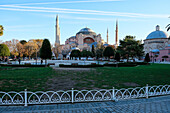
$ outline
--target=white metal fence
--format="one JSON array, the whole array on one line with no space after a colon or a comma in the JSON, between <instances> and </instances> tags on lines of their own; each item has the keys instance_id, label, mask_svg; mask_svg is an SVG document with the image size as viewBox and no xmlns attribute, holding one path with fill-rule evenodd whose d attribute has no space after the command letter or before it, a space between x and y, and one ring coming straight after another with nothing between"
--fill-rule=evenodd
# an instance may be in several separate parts
<instances>
[{"instance_id":1,"label":"white metal fence","mask_svg":"<svg viewBox=\"0 0 170 113\"><path fill-rule=\"evenodd\" d=\"M33 104L41 104L60 103L69 103L80 102L99 101L103 101L114 100L116 101L121 99L125 99L140 98L144 97L148 98L150 96L165 95L170 94L170 85L149 86L147 84L146 87L127 88L128 89L123 88L123 89L111 89L91 90L74 90L74 89L66 91L61 91L63 90L57 91L50 91L44 92L42 91L32 92L25 90L26 91L16 92L13 91L9 92L0 92L0 105L25 105L25 106Z\"/></svg>"}]
</instances>

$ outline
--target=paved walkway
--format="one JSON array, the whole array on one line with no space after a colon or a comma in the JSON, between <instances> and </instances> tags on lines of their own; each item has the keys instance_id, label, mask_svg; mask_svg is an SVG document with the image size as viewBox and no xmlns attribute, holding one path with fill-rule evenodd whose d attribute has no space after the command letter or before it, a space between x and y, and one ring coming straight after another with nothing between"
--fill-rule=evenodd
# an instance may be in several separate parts
<instances>
[{"instance_id":1,"label":"paved walkway","mask_svg":"<svg viewBox=\"0 0 170 113\"><path fill-rule=\"evenodd\" d=\"M170 113L170 95L166 96L154 97L147 99L137 99L125 100L121 100L117 102L111 102L113 101L105 102L96 102L84 103L66 104L62 104L44 105L37 105L25 107L23 106L0 106L0 113L41 113Z\"/></svg>"}]
</instances>

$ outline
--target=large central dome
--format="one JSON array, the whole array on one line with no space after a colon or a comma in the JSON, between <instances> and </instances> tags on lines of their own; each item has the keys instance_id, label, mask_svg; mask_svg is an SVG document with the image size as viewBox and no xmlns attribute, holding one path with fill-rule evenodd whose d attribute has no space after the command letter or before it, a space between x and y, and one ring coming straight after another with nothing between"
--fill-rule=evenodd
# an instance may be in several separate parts
<instances>
[{"instance_id":1,"label":"large central dome","mask_svg":"<svg viewBox=\"0 0 170 113\"><path fill-rule=\"evenodd\" d=\"M79 33L91 35L96 35L96 33L92 30L91 29L86 27L87 28L83 28L76 34L81 34Z\"/></svg>"},{"instance_id":2,"label":"large central dome","mask_svg":"<svg viewBox=\"0 0 170 113\"><path fill-rule=\"evenodd\" d=\"M160 28L158 24L156 27L156 31L151 32L147 37L146 39L150 39L161 38L168 38L168 34L163 31L160 31Z\"/></svg>"}]
</instances>

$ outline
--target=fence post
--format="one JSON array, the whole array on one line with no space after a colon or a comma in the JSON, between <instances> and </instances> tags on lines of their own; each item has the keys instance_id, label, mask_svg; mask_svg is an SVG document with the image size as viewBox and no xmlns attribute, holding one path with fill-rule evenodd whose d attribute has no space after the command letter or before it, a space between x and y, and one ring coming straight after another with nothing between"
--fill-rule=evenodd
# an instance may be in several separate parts
<instances>
[{"instance_id":1,"label":"fence post","mask_svg":"<svg viewBox=\"0 0 170 113\"><path fill-rule=\"evenodd\" d=\"M148 98L148 84L146 84L146 98Z\"/></svg>"},{"instance_id":2,"label":"fence post","mask_svg":"<svg viewBox=\"0 0 170 113\"><path fill-rule=\"evenodd\" d=\"M72 88L72 103L74 103L74 88Z\"/></svg>"},{"instance_id":3,"label":"fence post","mask_svg":"<svg viewBox=\"0 0 170 113\"><path fill-rule=\"evenodd\" d=\"M114 101L115 99L115 90L113 86L112 93L112 97Z\"/></svg>"},{"instance_id":4,"label":"fence post","mask_svg":"<svg viewBox=\"0 0 170 113\"><path fill-rule=\"evenodd\" d=\"M25 105L23 106L27 106L27 89L25 89Z\"/></svg>"}]
</instances>

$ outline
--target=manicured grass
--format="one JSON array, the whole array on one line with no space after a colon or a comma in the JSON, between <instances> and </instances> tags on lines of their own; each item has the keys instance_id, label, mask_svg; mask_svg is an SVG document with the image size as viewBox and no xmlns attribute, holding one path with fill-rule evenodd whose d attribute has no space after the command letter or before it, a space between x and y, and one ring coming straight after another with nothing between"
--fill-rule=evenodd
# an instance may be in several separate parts
<instances>
[{"instance_id":1,"label":"manicured grass","mask_svg":"<svg viewBox=\"0 0 170 113\"><path fill-rule=\"evenodd\" d=\"M71 70L73 71L63 70L53 70L53 69L49 67L43 68L45 67L23 68L24 69L17 68L13 68L5 70L0 70L0 91L22 91L26 89L30 91L39 91L44 90L42 91L51 90L67 90L72 88L72 87L76 89L96 89L96 88L100 89L102 88L109 89L113 87L118 88L122 88L137 87L137 86L141 87L147 85L145 84L154 85L161 85L170 84L170 65L166 64L152 64L150 65L143 65L136 67L118 67L120 68L112 67L105 67L95 68L92 70L87 71L83 71L79 70L80 71ZM2 68L1 66L0 69Z\"/></svg>"},{"instance_id":2,"label":"manicured grass","mask_svg":"<svg viewBox=\"0 0 170 113\"><path fill-rule=\"evenodd\" d=\"M93 80L93 83L94 87L101 88L110 88L114 87L119 88L125 87L126 88L131 87L142 86L140 87L147 85L145 84L154 85L161 85L170 84L170 65L166 64L154 64L150 65L144 65L136 67L125 67L115 68L109 67L105 68L99 68L95 71L99 73L92 73L85 77L84 80ZM83 84L83 86L88 86L88 82L87 84ZM77 84L77 86L82 86L82 84Z\"/></svg>"},{"instance_id":3,"label":"manicured grass","mask_svg":"<svg viewBox=\"0 0 170 113\"><path fill-rule=\"evenodd\" d=\"M53 72L52 68L46 67L48 68L33 68L13 69L13 67L10 71L10 69L6 70L0 70L0 91L24 91L24 89L31 90L31 91L44 90L46 85L45 84L47 80L48 76L50 76Z\"/></svg>"}]
</instances>

